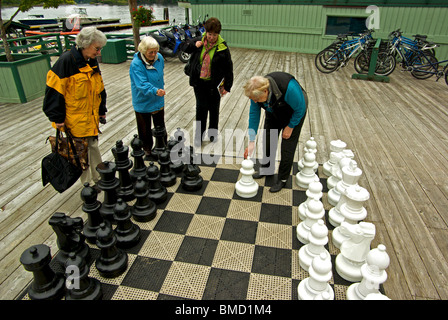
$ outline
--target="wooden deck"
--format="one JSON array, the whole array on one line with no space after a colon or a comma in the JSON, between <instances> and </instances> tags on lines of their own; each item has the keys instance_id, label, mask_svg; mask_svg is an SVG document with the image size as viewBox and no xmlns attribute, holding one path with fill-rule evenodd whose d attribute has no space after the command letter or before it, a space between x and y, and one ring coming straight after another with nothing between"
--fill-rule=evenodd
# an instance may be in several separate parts
<instances>
[{"instance_id":1,"label":"wooden deck","mask_svg":"<svg viewBox=\"0 0 448 320\"><path fill-rule=\"evenodd\" d=\"M235 81L232 92L221 101L220 129L223 133L218 143L203 146L205 152L221 147L226 154L242 156L244 146L233 143L230 129L247 129L249 103L242 90L244 82L252 76L280 70L294 74L308 92L310 105L296 158L301 157L304 144L312 135L318 143L317 161L321 164L329 159L329 141L341 138L352 151L363 175L359 183L371 193L365 206L368 213L366 220L376 225L376 235L372 245L384 244L391 259L384 288L390 299L448 299L448 110L448 88L444 81L414 79L410 74L397 70L392 74L390 84L350 79L355 70L351 65L335 73L327 75L321 73L314 67L314 55L233 48L232 55L234 63ZM59 194L50 186L42 188L40 167L41 159L51 150L45 139L54 132L41 109L42 98L23 104L0 105L0 146L2 151L0 157L0 299L14 299L29 283L32 277L18 261L22 252L33 244L45 243L51 247L54 254L57 249L55 235L48 223L49 217L56 211L85 218L80 197L81 186L79 182L65 193ZM129 61L118 65L101 64L108 95L108 123L102 126L103 134L99 137L103 160L113 160L111 149L120 138L127 145L136 133L136 124L131 102ZM166 61L165 77L166 85L166 122L169 133L179 127L192 132L195 111L195 99L180 61L172 58Z\"/></svg>"}]
</instances>

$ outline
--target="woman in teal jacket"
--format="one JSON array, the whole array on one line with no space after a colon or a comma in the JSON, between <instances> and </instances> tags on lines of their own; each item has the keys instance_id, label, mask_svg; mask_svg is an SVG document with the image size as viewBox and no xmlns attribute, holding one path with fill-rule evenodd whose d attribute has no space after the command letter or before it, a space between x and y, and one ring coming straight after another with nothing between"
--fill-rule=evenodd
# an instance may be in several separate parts
<instances>
[{"instance_id":1,"label":"woman in teal jacket","mask_svg":"<svg viewBox=\"0 0 448 320\"><path fill-rule=\"evenodd\" d=\"M157 42L154 38L148 36L143 38L138 47L139 52L135 53L133 60L131 63L129 72L131 82L132 102L136 117L138 134L143 143L143 148L145 152L145 160L151 160L151 152L153 145L153 138L151 124L151 119L155 127L162 127L165 133L165 144L166 142L166 133L164 115L164 98L165 94L164 85L164 60L162 56L159 52L159 46Z\"/></svg>"}]
</instances>

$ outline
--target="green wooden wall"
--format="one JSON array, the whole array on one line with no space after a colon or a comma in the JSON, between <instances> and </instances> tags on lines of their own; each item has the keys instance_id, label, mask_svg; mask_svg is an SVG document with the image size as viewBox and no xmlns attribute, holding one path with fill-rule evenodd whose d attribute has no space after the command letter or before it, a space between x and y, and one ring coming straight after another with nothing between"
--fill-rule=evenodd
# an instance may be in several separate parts
<instances>
[{"instance_id":1,"label":"green wooden wall","mask_svg":"<svg viewBox=\"0 0 448 320\"><path fill-rule=\"evenodd\" d=\"M203 4L192 2L192 20L196 21L199 16L203 17L207 14L219 18L223 26L222 35L229 45L234 47L253 48L293 52L316 53L331 43L336 37L325 35L326 20L328 15L339 16L368 17L371 13L366 11L365 7L283 4L279 5L275 4ZM400 28L404 36L411 37L416 33L428 35L428 40L439 43L440 47L436 49L436 54L439 60L448 59L448 6L438 7L428 6L420 7L412 6L394 7L388 6L382 7L378 5L380 18L379 29L375 30L374 37L386 39L391 31Z\"/></svg>"}]
</instances>

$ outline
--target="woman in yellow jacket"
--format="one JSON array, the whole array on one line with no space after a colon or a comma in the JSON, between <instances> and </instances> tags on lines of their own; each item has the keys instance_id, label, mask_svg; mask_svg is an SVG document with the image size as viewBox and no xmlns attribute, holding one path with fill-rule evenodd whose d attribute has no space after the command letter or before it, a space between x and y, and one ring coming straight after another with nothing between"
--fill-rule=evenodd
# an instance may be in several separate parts
<instances>
[{"instance_id":1,"label":"woman in yellow jacket","mask_svg":"<svg viewBox=\"0 0 448 320\"><path fill-rule=\"evenodd\" d=\"M86 27L81 30L76 39L76 45L69 51L63 53L47 74L46 89L43 105L43 111L51 122L53 127L63 130L68 127L74 137L88 137L88 155L89 167L82 174L80 178L83 184L87 182L100 192L96 184L100 177L95 167L103 161L98 146L99 122L101 117L105 120L107 110L106 105L106 93L96 57L100 54L102 48L107 42L106 36L94 27Z\"/></svg>"}]
</instances>

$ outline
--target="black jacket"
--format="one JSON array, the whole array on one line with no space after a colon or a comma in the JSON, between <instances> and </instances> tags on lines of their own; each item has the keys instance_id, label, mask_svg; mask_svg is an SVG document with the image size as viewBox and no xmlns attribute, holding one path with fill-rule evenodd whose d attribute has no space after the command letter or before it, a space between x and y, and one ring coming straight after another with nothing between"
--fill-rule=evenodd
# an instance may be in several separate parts
<instances>
[{"instance_id":1,"label":"black jacket","mask_svg":"<svg viewBox=\"0 0 448 320\"><path fill-rule=\"evenodd\" d=\"M231 57L230 51L225 41L221 41L218 45L211 62L211 86L217 87L224 77L224 89L229 92L233 84L233 63ZM200 57L203 47L197 48L195 44L198 41L203 41L203 37L199 37L188 40L183 50L187 53L191 53L191 56L184 70L185 72L190 78L189 82L191 86L197 86L200 81L200 69L201 71Z\"/></svg>"}]
</instances>

